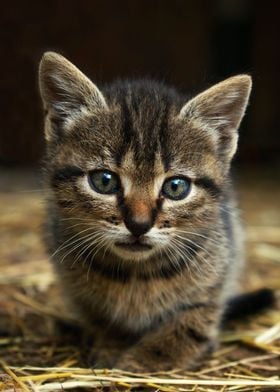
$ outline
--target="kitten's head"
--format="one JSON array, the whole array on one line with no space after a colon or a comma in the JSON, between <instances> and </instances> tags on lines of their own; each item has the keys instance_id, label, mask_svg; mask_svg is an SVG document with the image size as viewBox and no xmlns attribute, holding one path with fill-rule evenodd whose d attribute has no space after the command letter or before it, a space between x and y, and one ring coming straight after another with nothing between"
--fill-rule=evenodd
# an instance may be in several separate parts
<instances>
[{"instance_id":1,"label":"kitten's head","mask_svg":"<svg viewBox=\"0 0 280 392\"><path fill-rule=\"evenodd\" d=\"M100 91L84 74L62 56L49 52L44 55L40 65L40 89L46 113L45 130L48 151L47 164L60 221L75 234L82 244L78 251L92 254L101 252L126 260L147 260L164 253L170 258L183 251L182 244L191 250L196 239L215 225L231 160L236 150L238 136L237 131L246 107L251 87L251 78L245 74L229 78L189 100L162 84L150 81L118 82Z\"/></svg>"}]
</instances>

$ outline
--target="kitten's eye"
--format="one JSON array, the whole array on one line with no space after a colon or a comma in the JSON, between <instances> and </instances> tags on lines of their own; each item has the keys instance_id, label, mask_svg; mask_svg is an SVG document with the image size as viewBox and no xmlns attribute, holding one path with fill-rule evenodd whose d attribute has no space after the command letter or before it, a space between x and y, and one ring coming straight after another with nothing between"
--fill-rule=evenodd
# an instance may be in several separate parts
<instances>
[{"instance_id":1,"label":"kitten's eye","mask_svg":"<svg viewBox=\"0 0 280 392\"><path fill-rule=\"evenodd\" d=\"M112 194L116 193L120 189L119 180L118 176L114 173L109 171L104 171L98 170L100 171L94 171L90 173L89 174L89 180L90 184L95 191L102 194Z\"/></svg>"},{"instance_id":2,"label":"kitten's eye","mask_svg":"<svg viewBox=\"0 0 280 392\"><path fill-rule=\"evenodd\" d=\"M166 180L163 185L162 189L162 193L164 197L174 200L181 200L185 198L189 193L191 188L191 182L187 179L183 177L174 177Z\"/></svg>"}]
</instances>

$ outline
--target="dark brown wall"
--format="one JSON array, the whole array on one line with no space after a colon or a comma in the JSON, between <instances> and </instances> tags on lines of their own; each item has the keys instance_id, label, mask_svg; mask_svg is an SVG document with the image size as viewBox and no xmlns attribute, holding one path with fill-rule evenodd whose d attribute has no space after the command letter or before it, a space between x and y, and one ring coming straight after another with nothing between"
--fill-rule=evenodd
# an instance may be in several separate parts
<instances>
[{"instance_id":1,"label":"dark brown wall","mask_svg":"<svg viewBox=\"0 0 280 392\"><path fill-rule=\"evenodd\" d=\"M140 77L146 75L166 80L180 88L196 91L205 86L238 72L249 72L253 74L255 87L247 118L243 126L239 159L243 161L260 163L276 159L279 154L279 97L279 34L277 2L271 2L271 7L263 7L263 2L244 0L207 1L203 0L190 1L122 0L111 1L85 0L51 1L42 2L28 1L8 2L1 4L1 99L0 159L3 164L28 164L37 162L41 156L43 146L41 105L38 94L37 79L38 61L45 50L56 50L66 56L97 82L106 82L118 77Z\"/></svg>"}]
</instances>

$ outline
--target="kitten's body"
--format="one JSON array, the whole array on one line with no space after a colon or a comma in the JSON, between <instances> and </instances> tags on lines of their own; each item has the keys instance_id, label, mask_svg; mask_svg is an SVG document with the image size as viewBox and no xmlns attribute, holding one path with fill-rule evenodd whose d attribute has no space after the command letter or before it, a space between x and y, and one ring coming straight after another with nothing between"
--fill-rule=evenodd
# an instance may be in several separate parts
<instances>
[{"instance_id":1,"label":"kitten's body","mask_svg":"<svg viewBox=\"0 0 280 392\"><path fill-rule=\"evenodd\" d=\"M174 367L191 367L215 344L220 322L228 300L234 293L242 262L242 239L228 175L230 162L236 148L237 130L245 109L250 89L250 78L245 75L229 79L186 103L186 99L173 90L152 81L122 82L102 90L103 94L82 74L61 56L51 53L44 56L41 64L40 81L43 100L48 113L46 120L46 137L48 141L47 176L52 191L49 203L49 246L57 272L69 298L89 328L95 331L96 341L93 351L97 366L112 366L139 371L168 369ZM88 173L105 169L117 174L121 184L118 193L102 195L91 188ZM188 179L192 184L189 194L179 201L163 197L163 183L177 176Z\"/></svg>"}]
</instances>

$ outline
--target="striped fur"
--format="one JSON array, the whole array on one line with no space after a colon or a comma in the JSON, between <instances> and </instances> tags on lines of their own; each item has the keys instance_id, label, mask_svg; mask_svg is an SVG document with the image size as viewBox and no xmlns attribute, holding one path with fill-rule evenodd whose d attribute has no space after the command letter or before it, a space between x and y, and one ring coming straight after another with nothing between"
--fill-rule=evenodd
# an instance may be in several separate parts
<instances>
[{"instance_id":1,"label":"striped fur","mask_svg":"<svg viewBox=\"0 0 280 392\"><path fill-rule=\"evenodd\" d=\"M152 80L120 81L100 90L72 64L58 54L46 53L41 61L39 78L42 98L46 112L45 129L47 143L46 166L46 182L49 188L47 242L53 262L67 299L84 323L95 335L95 344L92 350L92 360L96 366L112 366L137 371L169 369L173 367L189 368L196 365L215 345L220 321L228 299L236 291L238 277L242 264L242 238L229 177L230 163L236 149L238 128L246 107L251 85L250 76L242 75L231 78L209 89L190 100L173 89ZM121 186L114 195L100 194L92 188L89 178L93 171L104 169L116 173ZM172 200L163 196L162 187L165 179L183 175L191 184L190 194L182 200ZM136 242L141 244L140 249L131 249Z\"/></svg>"}]
</instances>

